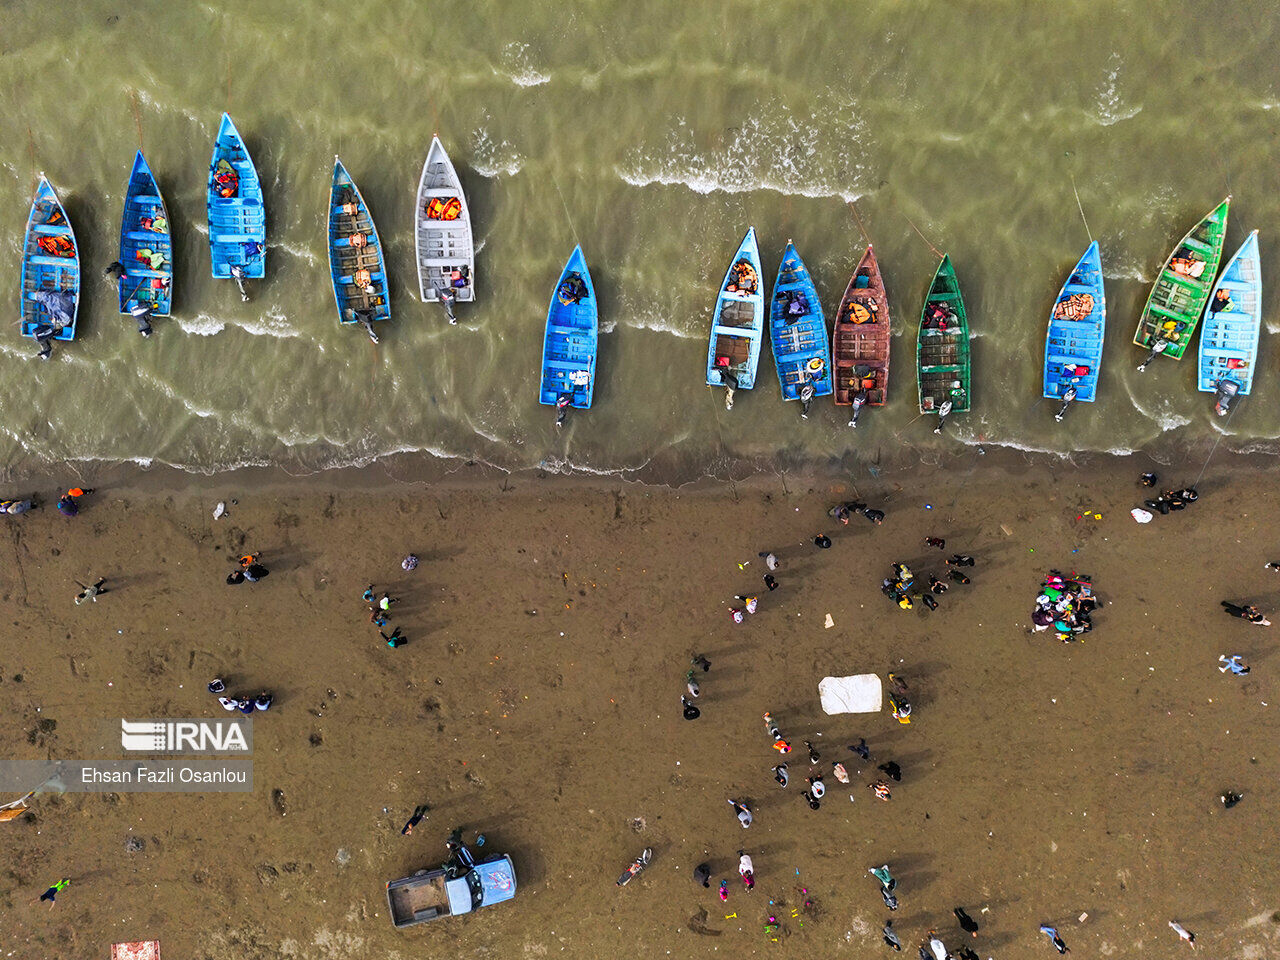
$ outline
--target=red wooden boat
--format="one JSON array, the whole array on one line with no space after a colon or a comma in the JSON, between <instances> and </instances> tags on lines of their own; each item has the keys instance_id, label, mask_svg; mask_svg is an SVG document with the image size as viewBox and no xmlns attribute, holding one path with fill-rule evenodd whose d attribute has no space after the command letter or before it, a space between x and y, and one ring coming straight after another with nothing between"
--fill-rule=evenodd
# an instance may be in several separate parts
<instances>
[{"instance_id":1,"label":"red wooden boat","mask_svg":"<svg viewBox=\"0 0 1280 960\"><path fill-rule=\"evenodd\" d=\"M890 341L890 317L888 301L879 267L871 246L869 244L851 278L835 316L833 335L833 360L835 368L834 396L836 405L851 405L860 392L866 404L874 406L884 405L887 395Z\"/></svg>"}]
</instances>

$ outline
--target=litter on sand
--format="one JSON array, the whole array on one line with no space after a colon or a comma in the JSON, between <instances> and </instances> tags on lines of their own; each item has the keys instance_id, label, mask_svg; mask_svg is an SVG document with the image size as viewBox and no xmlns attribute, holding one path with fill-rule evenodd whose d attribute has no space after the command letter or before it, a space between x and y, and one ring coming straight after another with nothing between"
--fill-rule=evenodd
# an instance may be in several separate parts
<instances>
[{"instance_id":1,"label":"litter on sand","mask_svg":"<svg viewBox=\"0 0 1280 960\"><path fill-rule=\"evenodd\" d=\"M111 952L111 960L160 960L160 945L158 940L117 943L112 945Z\"/></svg>"},{"instance_id":2,"label":"litter on sand","mask_svg":"<svg viewBox=\"0 0 1280 960\"><path fill-rule=\"evenodd\" d=\"M226 503L221 501L215 506L213 513L213 517L216 521L226 514Z\"/></svg>"},{"instance_id":3,"label":"litter on sand","mask_svg":"<svg viewBox=\"0 0 1280 960\"><path fill-rule=\"evenodd\" d=\"M827 613L825 617L824 625L828 630L834 626L834 621L831 614Z\"/></svg>"}]
</instances>

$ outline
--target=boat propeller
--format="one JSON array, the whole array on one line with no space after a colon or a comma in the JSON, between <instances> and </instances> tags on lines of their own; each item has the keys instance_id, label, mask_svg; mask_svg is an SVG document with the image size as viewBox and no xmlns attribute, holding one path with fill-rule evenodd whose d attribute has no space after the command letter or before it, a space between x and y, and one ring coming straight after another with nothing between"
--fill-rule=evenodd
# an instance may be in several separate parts
<instances>
[{"instance_id":1,"label":"boat propeller","mask_svg":"<svg viewBox=\"0 0 1280 960\"><path fill-rule=\"evenodd\" d=\"M1074 385L1067 388L1062 397L1063 402L1061 407L1055 416L1055 421L1060 422L1062 421L1071 402L1077 398L1077 390Z\"/></svg>"},{"instance_id":2,"label":"boat propeller","mask_svg":"<svg viewBox=\"0 0 1280 960\"><path fill-rule=\"evenodd\" d=\"M443 289L436 287L431 288L447 314L448 320L450 324L457 324L457 320L452 308L452 304L453 298L448 290Z\"/></svg>"},{"instance_id":3,"label":"boat propeller","mask_svg":"<svg viewBox=\"0 0 1280 960\"><path fill-rule=\"evenodd\" d=\"M562 428L567 416L568 411L572 400L572 394L562 394L557 398L556 406L558 413L555 423L557 429Z\"/></svg>"},{"instance_id":4,"label":"boat propeller","mask_svg":"<svg viewBox=\"0 0 1280 960\"><path fill-rule=\"evenodd\" d=\"M1216 383L1215 411L1218 416L1227 415L1231 401L1239 394L1239 385L1234 381L1227 379L1222 379Z\"/></svg>"}]
</instances>

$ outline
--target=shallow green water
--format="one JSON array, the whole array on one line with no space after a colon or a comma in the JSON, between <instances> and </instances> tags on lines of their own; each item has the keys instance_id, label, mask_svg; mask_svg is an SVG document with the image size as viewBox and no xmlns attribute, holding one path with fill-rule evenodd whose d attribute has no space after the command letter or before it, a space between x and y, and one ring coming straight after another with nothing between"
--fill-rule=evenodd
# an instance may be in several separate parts
<instances>
[{"instance_id":1,"label":"shallow green water","mask_svg":"<svg viewBox=\"0 0 1280 960\"><path fill-rule=\"evenodd\" d=\"M1141 377L1131 335L1151 278L1177 239L1224 194L1234 194L1227 253L1259 227L1265 280L1277 275L1271 227L1280 223L1274 126L1280 95L1276 6L977 2L652 5L542 2L291 4L8 3L0 33L0 235L15 320L22 232L37 170L60 190L81 245L86 277L78 339L41 365L14 326L0 341L0 449L11 472L62 459L140 459L207 471L244 463L282 462L317 468L413 449L519 467L543 463L606 471L658 463L663 476L690 476L771 462L922 455L963 441L1049 449L1128 450L1214 435L1211 397L1195 392L1193 361L1159 361ZM728 414L702 377L713 292L746 225L756 225L770 282L786 239L793 238L816 276L828 317L864 244L846 201L854 198L885 270L895 328L889 406L866 411L856 432L824 401L807 423L781 397L766 348L757 387ZM417 173L437 130L461 171L479 242L477 304L460 306L461 326L416 299L412 221ZM1051 401L1038 402L1046 316L1061 282L1090 239L1072 191L1072 176L1105 265L1109 321L1099 398L1055 425ZM243 305L233 286L210 280L203 183L221 110L231 111L260 169L268 204L268 275ZM140 142L166 196L176 241L175 316L140 339L99 272L114 258L125 180ZM335 152L362 186L389 256L394 316L379 347L337 323L324 250L326 189ZM915 413L914 328L936 256L908 222L954 259L970 310L975 378L974 410L939 439ZM603 307L595 406L556 434L553 411L535 404L542 331L551 286L575 242L584 245ZM1255 390L1226 425L1237 449L1280 435L1273 334L1280 326L1264 292L1264 332Z\"/></svg>"}]
</instances>

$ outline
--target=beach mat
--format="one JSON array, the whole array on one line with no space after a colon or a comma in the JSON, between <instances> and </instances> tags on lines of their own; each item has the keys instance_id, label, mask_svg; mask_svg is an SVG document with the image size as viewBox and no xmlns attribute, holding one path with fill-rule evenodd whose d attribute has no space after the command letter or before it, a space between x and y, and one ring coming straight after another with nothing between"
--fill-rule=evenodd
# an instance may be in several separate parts
<instances>
[{"instance_id":1,"label":"beach mat","mask_svg":"<svg viewBox=\"0 0 1280 960\"><path fill-rule=\"evenodd\" d=\"M160 960L160 948L159 941L137 941L112 944L111 960Z\"/></svg>"},{"instance_id":2,"label":"beach mat","mask_svg":"<svg viewBox=\"0 0 1280 960\"><path fill-rule=\"evenodd\" d=\"M879 676L874 673L841 677L824 677L817 686L823 711L827 714L881 712L883 700L882 684Z\"/></svg>"}]
</instances>

